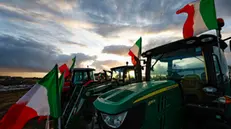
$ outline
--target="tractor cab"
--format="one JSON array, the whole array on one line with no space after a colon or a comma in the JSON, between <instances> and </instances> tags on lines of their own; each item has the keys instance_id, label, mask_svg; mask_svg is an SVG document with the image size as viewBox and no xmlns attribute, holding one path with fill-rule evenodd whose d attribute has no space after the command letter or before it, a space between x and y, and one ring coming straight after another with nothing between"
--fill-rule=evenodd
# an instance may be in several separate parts
<instances>
[{"instance_id":1,"label":"tractor cab","mask_svg":"<svg viewBox=\"0 0 231 129\"><path fill-rule=\"evenodd\" d=\"M137 79L135 72L135 67L133 66L121 66L117 67L111 68L112 74L112 81L116 81L118 84L119 85L123 85L132 83L136 82L136 77Z\"/></svg>"},{"instance_id":2,"label":"tractor cab","mask_svg":"<svg viewBox=\"0 0 231 129\"><path fill-rule=\"evenodd\" d=\"M108 71L104 70L104 74L108 79L109 80L104 82L106 83L100 83L100 85L94 85L88 88L87 91L88 92L92 95L89 95L95 99L92 100L95 100L99 95L104 93L115 88L116 88L129 84L137 82L137 77L135 73L135 68L134 66L130 66L126 65L127 66L123 66L115 67L111 68L111 71ZM108 78L111 77L110 79Z\"/></svg>"},{"instance_id":3,"label":"tractor cab","mask_svg":"<svg viewBox=\"0 0 231 129\"><path fill-rule=\"evenodd\" d=\"M99 82L99 83L106 82L112 81L111 80L111 73L112 75L111 71L103 70L102 72L96 73L94 74L95 78L95 80Z\"/></svg>"},{"instance_id":4,"label":"tractor cab","mask_svg":"<svg viewBox=\"0 0 231 129\"><path fill-rule=\"evenodd\" d=\"M76 85L82 85L88 81L90 80L95 81L94 77L94 73L92 73L96 70L95 69L89 68L74 68L71 72L71 73L65 80L63 88L63 98L67 98L62 101L67 101L66 99L69 97L72 92L72 91Z\"/></svg>"},{"instance_id":5,"label":"tractor cab","mask_svg":"<svg viewBox=\"0 0 231 129\"><path fill-rule=\"evenodd\" d=\"M200 129L218 129L222 128L226 129L230 129L231 119L231 91L228 66L224 53L224 49L228 46L222 39L218 45L217 36L211 35L202 35L198 37L193 37L176 41L171 43L154 48L143 53L142 56L147 59L145 63L146 65L145 82L126 85L107 92L100 96L94 101L94 105L97 111L97 118L99 125L102 129L109 129L113 128L120 129L138 129L163 128L179 129L183 128L187 129L191 129L195 128Z\"/></svg>"},{"instance_id":6,"label":"tractor cab","mask_svg":"<svg viewBox=\"0 0 231 129\"><path fill-rule=\"evenodd\" d=\"M65 80L63 90L63 94L64 92L63 98L64 96L68 96L70 95L72 91L70 91L71 87L73 90L74 86L78 85L82 85L88 81L91 80L95 81L94 80L94 73L92 73L96 70L95 69L89 68L74 68L71 72L71 73Z\"/></svg>"},{"instance_id":7,"label":"tractor cab","mask_svg":"<svg viewBox=\"0 0 231 129\"><path fill-rule=\"evenodd\" d=\"M92 68L74 68L72 72L72 81L73 85L77 85L86 83L87 81L92 80L94 81L95 80L94 77L94 73L92 73L96 70Z\"/></svg>"}]
</instances>

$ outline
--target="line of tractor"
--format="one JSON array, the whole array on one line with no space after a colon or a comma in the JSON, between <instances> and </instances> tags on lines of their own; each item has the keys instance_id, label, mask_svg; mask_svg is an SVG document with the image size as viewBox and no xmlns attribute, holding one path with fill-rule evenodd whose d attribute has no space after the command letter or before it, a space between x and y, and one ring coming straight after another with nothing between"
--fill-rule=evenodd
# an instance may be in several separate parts
<instances>
[{"instance_id":1,"label":"line of tractor","mask_svg":"<svg viewBox=\"0 0 231 129\"><path fill-rule=\"evenodd\" d=\"M104 70L103 72L95 74L93 68L74 68L71 72L71 76L66 81L63 89L62 102L63 109L62 122L63 128L68 129L159 129L231 129L231 89L229 71L224 51L227 47L231 48L225 41L229 40L230 38L224 40L220 37L209 34L202 35L176 41L154 48L142 53L143 60L138 62L135 66L126 65L113 68L109 71ZM143 77L141 70L146 71Z\"/></svg>"}]
</instances>

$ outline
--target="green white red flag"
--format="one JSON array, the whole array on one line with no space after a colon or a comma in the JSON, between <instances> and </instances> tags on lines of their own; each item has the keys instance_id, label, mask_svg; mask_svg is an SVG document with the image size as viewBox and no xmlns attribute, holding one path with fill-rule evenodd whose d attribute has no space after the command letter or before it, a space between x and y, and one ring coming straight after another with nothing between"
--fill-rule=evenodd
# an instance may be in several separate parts
<instances>
[{"instance_id":1,"label":"green white red flag","mask_svg":"<svg viewBox=\"0 0 231 129\"><path fill-rule=\"evenodd\" d=\"M55 118L58 118L61 114L61 109L60 98L61 94L60 93L60 89L58 83L58 66L56 65L49 73L36 84L22 97L13 105L10 108L1 121L0 125L0 129L22 129L27 122L31 119L38 116L51 116Z\"/></svg>"},{"instance_id":2,"label":"green white red flag","mask_svg":"<svg viewBox=\"0 0 231 129\"><path fill-rule=\"evenodd\" d=\"M140 37L136 42L130 49L128 55L132 56L131 57L131 60L133 64L134 65L138 64L137 63L135 58L138 58L139 59L141 55L142 43L142 38Z\"/></svg>"},{"instance_id":3,"label":"green white red flag","mask_svg":"<svg viewBox=\"0 0 231 129\"><path fill-rule=\"evenodd\" d=\"M184 38L188 38L200 34L209 30L216 29L218 28L218 25L216 15L216 11L215 7L214 0L197 0L197 1L190 3L186 5L182 8L176 12L176 14L185 13L189 14L188 15L183 28L183 36Z\"/></svg>"},{"instance_id":4,"label":"green white red flag","mask_svg":"<svg viewBox=\"0 0 231 129\"><path fill-rule=\"evenodd\" d=\"M74 68L76 60L76 55L75 57L70 60L69 60L65 63L59 67L60 73L64 73L65 71L64 78L65 78L69 76L70 75L70 71Z\"/></svg>"}]
</instances>

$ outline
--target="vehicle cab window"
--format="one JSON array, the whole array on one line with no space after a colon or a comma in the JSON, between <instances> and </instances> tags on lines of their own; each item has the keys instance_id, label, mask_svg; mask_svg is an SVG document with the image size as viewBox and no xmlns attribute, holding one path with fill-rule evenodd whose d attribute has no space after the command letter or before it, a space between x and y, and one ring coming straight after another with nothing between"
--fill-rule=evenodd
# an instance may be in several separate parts
<instances>
[{"instance_id":1,"label":"vehicle cab window","mask_svg":"<svg viewBox=\"0 0 231 129\"><path fill-rule=\"evenodd\" d=\"M123 80L123 70L121 69L117 69L112 71L113 72L112 75L113 73L112 78L118 80Z\"/></svg>"},{"instance_id":2,"label":"vehicle cab window","mask_svg":"<svg viewBox=\"0 0 231 129\"><path fill-rule=\"evenodd\" d=\"M88 80L88 76L87 72L83 72L83 81L86 80Z\"/></svg>"},{"instance_id":3,"label":"vehicle cab window","mask_svg":"<svg viewBox=\"0 0 231 129\"><path fill-rule=\"evenodd\" d=\"M133 70L129 70L126 72L125 81L125 82L130 81L130 82L134 82L135 80L135 71Z\"/></svg>"},{"instance_id":4,"label":"vehicle cab window","mask_svg":"<svg viewBox=\"0 0 231 129\"><path fill-rule=\"evenodd\" d=\"M168 63L166 62L161 61L157 61L157 62L154 66L152 71L151 72L151 80L157 80L155 81L160 80L164 80L165 77L165 80L168 74ZM152 59L152 65L156 60L157 59Z\"/></svg>"},{"instance_id":5,"label":"vehicle cab window","mask_svg":"<svg viewBox=\"0 0 231 129\"><path fill-rule=\"evenodd\" d=\"M216 46L213 46L213 50L214 54L213 59L214 59L215 69L217 77L218 82L221 82L221 75L222 77L224 82L227 82L229 78L229 71L226 59L225 58L224 52Z\"/></svg>"},{"instance_id":6,"label":"vehicle cab window","mask_svg":"<svg viewBox=\"0 0 231 129\"><path fill-rule=\"evenodd\" d=\"M208 81L207 80L204 59L201 48L197 47L199 48L194 48L182 49L168 53L162 54L156 55L158 56L153 56L151 60L152 67L150 73L151 80L164 80L168 79L177 80L182 79L189 76L197 78L204 82Z\"/></svg>"},{"instance_id":7,"label":"vehicle cab window","mask_svg":"<svg viewBox=\"0 0 231 129\"><path fill-rule=\"evenodd\" d=\"M95 80L94 74L93 71L90 71L90 78L91 80Z\"/></svg>"},{"instance_id":8,"label":"vehicle cab window","mask_svg":"<svg viewBox=\"0 0 231 129\"><path fill-rule=\"evenodd\" d=\"M87 72L74 72L74 84L79 84L86 80L88 80L88 76Z\"/></svg>"}]
</instances>

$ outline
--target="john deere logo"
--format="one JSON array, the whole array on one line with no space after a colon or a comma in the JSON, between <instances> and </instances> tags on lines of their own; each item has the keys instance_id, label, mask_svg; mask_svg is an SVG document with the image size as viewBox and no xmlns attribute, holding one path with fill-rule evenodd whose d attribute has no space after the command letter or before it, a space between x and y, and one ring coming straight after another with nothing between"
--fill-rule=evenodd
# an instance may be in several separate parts
<instances>
[{"instance_id":1,"label":"john deere logo","mask_svg":"<svg viewBox=\"0 0 231 129\"><path fill-rule=\"evenodd\" d=\"M148 106L154 103L155 103L156 100L154 100L156 99L152 100L148 102Z\"/></svg>"}]
</instances>

